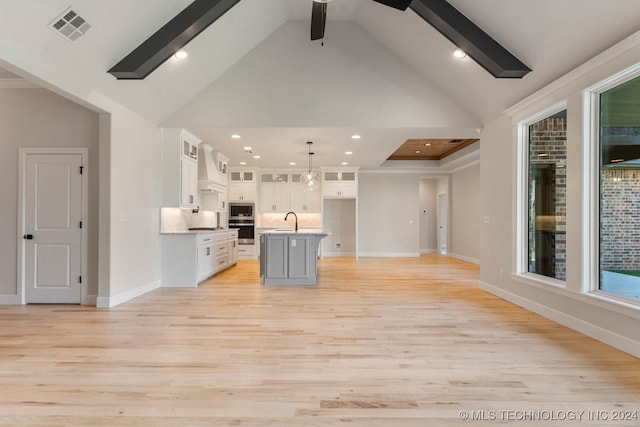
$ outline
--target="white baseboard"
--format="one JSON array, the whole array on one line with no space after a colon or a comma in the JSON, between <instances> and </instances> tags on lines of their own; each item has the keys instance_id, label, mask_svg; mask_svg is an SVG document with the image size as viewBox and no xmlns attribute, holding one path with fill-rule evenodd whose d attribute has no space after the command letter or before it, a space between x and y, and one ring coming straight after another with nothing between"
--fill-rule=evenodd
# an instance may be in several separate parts
<instances>
[{"instance_id":1,"label":"white baseboard","mask_svg":"<svg viewBox=\"0 0 640 427\"><path fill-rule=\"evenodd\" d=\"M356 256L355 252L325 252L321 254L324 257L354 257Z\"/></svg>"},{"instance_id":2,"label":"white baseboard","mask_svg":"<svg viewBox=\"0 0 640 427\"><path fill-rule=\"evenodd\" d=\"M395 258L406 257L419 257L421 253L415 252L360 252L358 257L386 257L390 258L397 257Z\"/></svg>"},{"instance_id":3,"label":"white baseboard","mask_svg":"<svg viewBox=\"0 0 640 427\"><path fill-rule=\"evenodd\" d=\"M16 295L0 295L0 305L21 305L22 303L20 296Z\"/></svg>"},{"instance_id":4,"label":"white baseboard","mask_svg":"<svg viewBox=\"0 0 640 427\"><path fill-rule=\"evenodd\" d=\"M86 295L82 298L81 305L94 306L98 305L97 304L97 300L98 296L96 295Z\"/></svg>"},{"instance_id":5,"label":"white baseboard","mask_svg":"<svg viewBox=\"0 0 640 427\"><path fill-rule=\"evenodd\" d=\"M437 249L420 249L420 253L423 254L428 254L437 253Z\"/></svg>"},{"instance_id":6,"label":"white baseboard","mask_svg":"<svg viewBox=\"0 0 640 427\"><path fill-rule=\"evenodd\" d=\"M605 343L630 354L636 357L640 357L640 342L631 339L583 320L548 307L498 287L489 284L485 282L480 281L480 289L490 293L556 322L586 335L597 340Z\"/></svg>"},{"instance_id":7,"label":"white baseboard","mask_svg":"<svg viewBox=\"0 0 640 427\"><path fill-rule=\"evenodd\" d=\"M472 258L458 254L452 253L450 253L449 256L457 259L475 264L480 265L480 260L478 259Z\"/></svg>"},{"instance_id":8,"label":"white baseboard","mask_svg":"<svg viewBox=\"0 0 640 427\"><path fill-rule=\"evenodd\" d=\"M159 280L158 281L145 284L121 293L113 296L107 297L97 297L96 307L100 308L108 308L116 306L125 302L154 290L160 288L161 284Z\"/></svg>"}]
</instances>

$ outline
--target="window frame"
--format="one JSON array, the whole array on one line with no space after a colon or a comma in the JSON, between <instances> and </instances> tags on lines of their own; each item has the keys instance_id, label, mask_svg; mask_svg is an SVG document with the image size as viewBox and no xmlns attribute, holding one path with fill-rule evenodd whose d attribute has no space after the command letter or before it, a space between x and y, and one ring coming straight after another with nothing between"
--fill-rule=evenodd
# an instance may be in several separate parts
<instances>
[{"instance_id":1,"label":"window frame","mask_svg":"<svg viewBox=\"0 0 640 427\"><path fill-rule=\"evenodd\" d=\"M517 158L516 165L517 169L516 198L516 254L515 277L523 280L528 284L548 286L565 289L567 280L560 280L535 273L529 272L529 219L528 215L529 205L529 150L530 146L529 135L529 127L542 120L567 109L567 100L562 100L518 122L517 127Z\"/></svg>"},{"instance_id":2,"label":"window frame","mask_svg":"<svg viewBox=\"0 0 640 427\"><path fill-rule=\"evenodd\" d=\"M583 240L582 263L582 293L592 297L618 303L622 303L640 310L640 301L600 289L600 159L600 97L602 93L640 77L640 62L595 84L583 91L583 174L582 178L583 188L583 225L582 236Z\"/></svg>"}]
</instances>

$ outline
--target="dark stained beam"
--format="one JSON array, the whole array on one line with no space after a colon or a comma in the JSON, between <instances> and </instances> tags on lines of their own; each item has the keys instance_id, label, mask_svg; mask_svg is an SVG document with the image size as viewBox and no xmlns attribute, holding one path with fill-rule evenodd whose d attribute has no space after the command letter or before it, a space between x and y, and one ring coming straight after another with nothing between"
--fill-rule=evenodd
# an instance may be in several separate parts
<instances>
[{"instance_id":1,"label":"dark stained beam","mask_svg":"<svg viewBox=\"0 0 640 427\"><path fill-rule=\"evenodd\" d=\"M528 67L491 37L445 0L413 0L409 7L453 43L461 49L496 78L522 78L532 70Z\"/></svg>"},{"instance_id":2,"label":"dark stained beam","mask_svg":"<svg viewBox=\"0 0 640 427\"><path fill-rule=\"evenodd\" d=\"M173 55L201 32L214 22L241 0L196 0L114 66L108 72L118 79L143 79Z\"/></svg>"},{"instance_id":3,"label":"dark stained beam","mask_svg":"<svg viewBox=\"0 0 640 427\"><path fill-rule=\"evenodd\" d=\"M403 11L407 9L412 0L374 0L374 1Z\"/></svg>"}]
</instances>

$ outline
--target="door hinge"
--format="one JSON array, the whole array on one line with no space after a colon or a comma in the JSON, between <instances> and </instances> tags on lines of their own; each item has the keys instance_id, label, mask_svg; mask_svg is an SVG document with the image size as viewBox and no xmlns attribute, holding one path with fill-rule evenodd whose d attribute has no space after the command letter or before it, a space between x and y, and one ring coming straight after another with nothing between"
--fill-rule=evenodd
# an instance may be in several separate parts
<instances>
[{"instance_id":1,"label":"door hinge","mask_svg":"<svg viewBox=\"0 0 640 427\"><path fill-rule=\"evenodd\" d=\"M82 276L79 276L79 282L81 285L82 281Z\"/></svg>"},{"instance_id":2,"label":"door hinge","mask_svg":"<svg viewBox=\"0 0 640 427\"><path fill-rule=\"evenodd\" d=\"M83 227L83 223L81 220L79 223L79 228L82 229Z\"/></svg>"},{"instance_id":3,"label":"door hinge","mask_svg":"<svg viewBox=\"0 0 640 427\"><path fill-rule=\"evenodd\" d=\"M84 174L83 173L84 166L80 166L79 168L80 170L80 174Z\"/></svg>"}]
</instances>

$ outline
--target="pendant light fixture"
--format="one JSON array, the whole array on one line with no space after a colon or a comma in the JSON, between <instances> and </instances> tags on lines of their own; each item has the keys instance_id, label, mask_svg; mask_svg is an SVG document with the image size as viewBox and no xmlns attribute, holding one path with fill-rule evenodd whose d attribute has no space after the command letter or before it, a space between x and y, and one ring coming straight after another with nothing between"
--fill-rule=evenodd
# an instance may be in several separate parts
<instances>
[{"instance_id":1,"label":"pendant light fixture","mask_svg":"<svg viewBox=\"0 0 640 427\"><path fill-rule=\"evenodd\" d=\"M308 141L307 143L309 151L309 163L308 172L301 174L300 181L304 186L305 191L310 191L308 192L315 191L319 186L319 179L316 173L311 171L312 165L312 157L314 154L311 150L312 141Z\"/></svg>"}]
</instances>

